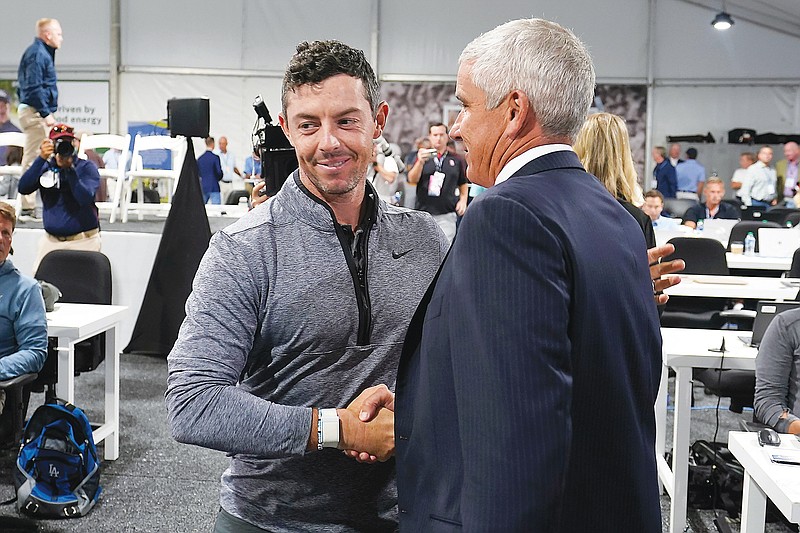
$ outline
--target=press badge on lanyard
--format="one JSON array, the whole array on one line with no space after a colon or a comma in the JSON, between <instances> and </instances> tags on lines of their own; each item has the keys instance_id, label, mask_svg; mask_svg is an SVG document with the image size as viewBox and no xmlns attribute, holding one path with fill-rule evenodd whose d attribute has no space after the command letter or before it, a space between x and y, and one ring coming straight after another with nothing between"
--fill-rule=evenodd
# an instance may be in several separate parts
<instances>
[{"instance_id":1,"label":"press badge on lanyard","mask_svg":"<svg viewBox=\"0 0 800 533\"><path fill-rule=\"evenodd\" d=\"M436 170L430 177L428 185L428 195L434 197L440 196L444 180L445 180L445 174L441 171L443 162L445 155L440 158L437 155L434 159Z\"/></svg>"}]
</instances>

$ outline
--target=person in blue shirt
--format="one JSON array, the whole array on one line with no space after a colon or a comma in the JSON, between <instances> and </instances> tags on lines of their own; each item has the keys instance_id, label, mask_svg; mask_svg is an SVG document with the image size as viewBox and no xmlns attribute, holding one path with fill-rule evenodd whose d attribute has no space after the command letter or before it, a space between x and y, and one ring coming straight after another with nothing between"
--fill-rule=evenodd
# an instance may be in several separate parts
<instances>
[{"instance_id":1,"label":"person in blue shirt","mask_svg":"<svg viewBox=\"0 0 800 533\"><path fill-rule=\"evenodd\" d=\"M10 204L0 201L0 380L6 380L26 373L39 372L44 364L47 353L47 327L44 303L41 290L36 280L20 273L8 257L12 250L12 240L16 222L15 210ZM7 413L0 415L0 442L4 442L8 428ZM4 412L5 392L0 390L0 412Z\"/></svg>"},{"instance_id":2,"label":"person in blue shirt","mask_svg":"<svg viewBox=\"0 0 800 533\"><path fill-rule=\"evenodd\" d=\"M212 204L221 204L221 197L219 181L223 179L223 172L220 157L214 153L215 141L213 137L209 137L205 139L206 151L197 160L198 168L203 194L203 198L204 204L209 202Z\"/></svg>"},{"instance_id":3,"label":"person in blue shirt","mask_svg":"<svg viewBox=\"0 0 800 533\"><path fill-rule=\"evenodd\" d=\"M245 159L244 169L245 179L258 179L261 175L261 161L259 157L257 152L253 152L253 154L249 156Z\"/></svg>"},{"instance_id":4,"label":"person in blue shirt","mask_svg":"<svg viewBox=\"0 0 800 533\"><path fill-rule=\"evenodd\" d=\"M19 189L20 194L30 194L40 190L43 206L43 223L46 235L41 239L33 270L35 272L41 259L49 252L58 249L101 251L98 211L95 202L95 195L100 184L100 177L95 163L76 157L74 128L60 122L53 127L47 139L41 143L39 156L20 178Z\"/></svg>"},{"instance_id":5,"label":"person in blue shirt","mask_svg":"<svg viewBox=\"0 0 800 533\"><path fill-rule=\"evenodd\" d=\"M641 208L643 212L649 216L653 226L654 230L675 229L681 224L681 218L678 219L662 216L664 197L660 191L654 189L647 192L644 196L644 203Z\"/></svg>"},{"instance_id":6,"label":"person in blue shirt","mask_svg":"<svg viewBox=\"0 0 800 533\"><path fill-rule=\"evenodd\" d=\"M698 151L693 147L686 150L687 160L678 164L675 168L677 183L677 198L683 198L696 200L699 202L702 197L703 189L705 182L705 168L696 161Z\"/></svg>"}]
</instances>

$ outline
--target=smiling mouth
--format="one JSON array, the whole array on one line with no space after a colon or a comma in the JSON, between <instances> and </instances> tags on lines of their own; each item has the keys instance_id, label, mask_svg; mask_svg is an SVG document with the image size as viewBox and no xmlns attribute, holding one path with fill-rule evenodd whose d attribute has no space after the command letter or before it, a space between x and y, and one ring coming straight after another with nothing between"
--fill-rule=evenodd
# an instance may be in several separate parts
<instances>
[{"instance_id":1,"label":"smiling mouth","mask_svg":"<svg viewBox=\"0 0 800 533\"><path fill-rule=\"evenodd\" d=\"M344 158L342 159L317 161L316 166L332 169L336 169L340 168L346 164L350 159L348 158Z\"/></svg>"}]
</instances>

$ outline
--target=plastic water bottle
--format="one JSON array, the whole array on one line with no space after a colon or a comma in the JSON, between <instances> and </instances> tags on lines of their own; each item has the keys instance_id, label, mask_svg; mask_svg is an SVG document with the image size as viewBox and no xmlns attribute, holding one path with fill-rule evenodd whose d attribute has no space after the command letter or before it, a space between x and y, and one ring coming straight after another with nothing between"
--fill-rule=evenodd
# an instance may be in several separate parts
<instances>
[{"instance_id":1,"label":"plastic water bottle","mask_svg":"<svg viewBox=\"0 0 800 533\"><path fill-rule=\"evenodd\" d=\"M704 228L704 219L699 219L696 224L696 231L698 232L702 232Z\"/></svg>"},{"instance_id":2,"label":"plastic water bottle","mask_svg":"<svg viewBox=\"0 0 800 533\"><path fill-rule=\"evenodd\" d=\"M744 240L744 255L751 256L755 254L755 248L756 240L752 232L749 232Z\"/></svg>"}]
</instances>

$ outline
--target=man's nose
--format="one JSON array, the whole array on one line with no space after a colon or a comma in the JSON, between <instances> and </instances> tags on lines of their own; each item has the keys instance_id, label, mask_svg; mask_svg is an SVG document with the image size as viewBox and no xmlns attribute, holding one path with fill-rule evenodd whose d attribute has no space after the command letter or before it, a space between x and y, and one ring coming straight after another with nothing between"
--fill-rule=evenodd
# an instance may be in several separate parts
<instances>
[{"instance_id":1,"label":"man's nose","mask_svg":"<svg viewBox=\"0 0 800 533\"><path fill-rule=\"evenodd\" d=\"M323 150L328 151L337 149L340 145L337 134L337 130L335 126L322 124L321 129L321 137L319 145L319 148Z\"/></svg>"},{"instance_id":2,"label":"man's nose","mask_svg":"<svg viewBox=\"0 0 800 533\"><path fill-rule=\"evenodd\" d=\"M450 138L454 140L461 140L460 129L460 124L462 119L463 110L458 114L449 134Z\"/></svg>"}]
</instances>

